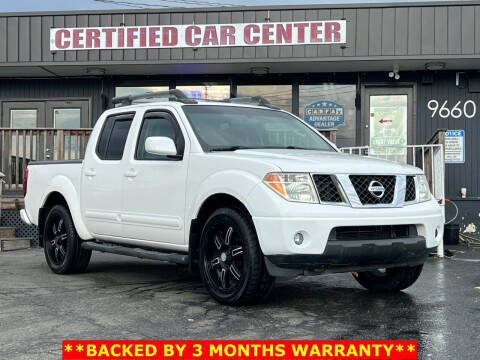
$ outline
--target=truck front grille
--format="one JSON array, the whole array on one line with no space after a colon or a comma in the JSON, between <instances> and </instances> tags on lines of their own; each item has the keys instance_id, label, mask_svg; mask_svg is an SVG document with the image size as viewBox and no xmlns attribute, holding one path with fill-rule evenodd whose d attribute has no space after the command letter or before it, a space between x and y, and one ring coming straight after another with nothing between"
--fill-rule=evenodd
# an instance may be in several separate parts
<instances>
[{"instance_id":1,"label":"truck front grille","mask_svg":"<svg viewBox=\"0 0 480 360\"><path fill-rule=\"evenodd\" d=\"M350 175L349 177L362 205L391 204L393 201L395 190L396 176L388 175ZM384 191L372 191L368 189L373 187L378 188L383 187Z\"/></svg>"},{"instance_id":2,"label":"truck front grille","mask_svg":"<svg viewBox=\"0 0 480 360\"><path fill-rule=\"evenodd\" d=\"M407 202L414 201L416 198L415 176L407 176L406 179L406 184L405 201Z\"/></svg>"},{"instance_id":3,"label":"truck front grille","mask_svg":"<svg viewBox=\"0 0 480 360\"><path fill-rule=\"evenodd\" d=\"M343 201L339 191L336 184L331 175L313 175L313 179L315 183L319 197L321 202L342 203Z\"/></svg>"},{"instance_id":4,"label":"truck front grille","mask_svg":"<svg viewBox=\"0 0 480 360\"><path fill-rule=\"evenodd\" d=\"M373 240L392 239L413 237L418 235L417 230L415 225L382 225L380 226L346 226L333 228L329 236L329 240L336 241L363 240Z\"/></svg>"}]
</instances>

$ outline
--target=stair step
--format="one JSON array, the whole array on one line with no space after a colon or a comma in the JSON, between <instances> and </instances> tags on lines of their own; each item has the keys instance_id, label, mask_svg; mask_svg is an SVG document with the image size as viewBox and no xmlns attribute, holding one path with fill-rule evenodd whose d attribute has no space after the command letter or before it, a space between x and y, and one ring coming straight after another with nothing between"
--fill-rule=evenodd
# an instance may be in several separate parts
<instances>
[{"instance_id":1,"label":"stair step","mask_svg":"<svg viewBox=\"0 0 480 360\"><path fill-rule=\"evenodd\" d=\"M15 250L26 249L30 248L31 240L33 239L29 238L18 238L12 237L10 238L0 238L0 252L9 251Z\"/></svg>"},{"instance_id":2,"label":"stair step","mask_svg":"<svg viewBox=\"0 0 480 360\"><path fill-rule=\"evenodd\" d=\"M15 237L15 230L17 230L13 227L0 227L0 238L8 238Z\"/></svg>"}]
</instances>

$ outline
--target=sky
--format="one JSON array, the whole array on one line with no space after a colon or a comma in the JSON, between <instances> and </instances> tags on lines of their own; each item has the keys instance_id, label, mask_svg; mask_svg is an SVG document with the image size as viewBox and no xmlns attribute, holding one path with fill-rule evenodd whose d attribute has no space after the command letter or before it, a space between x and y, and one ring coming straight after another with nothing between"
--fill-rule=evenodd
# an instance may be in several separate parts
<instances>
[{"instance_id":1,"label":"sky","mask_svg":"<svg viewBox=\"0 0 480 360\"><path fill-rule=\"evenodd\" d=\"M95 10L145 8L184 7L226 6L239 5L268 5L319 4L323 3L327 4L342 3L403 2L415 0L398 0L394 1L384 0L304 0L297 1L287 0L0 0L0 12L12 12L20 11L24 12L37 11L74 10Z\"/></svg>"}]
</instances>

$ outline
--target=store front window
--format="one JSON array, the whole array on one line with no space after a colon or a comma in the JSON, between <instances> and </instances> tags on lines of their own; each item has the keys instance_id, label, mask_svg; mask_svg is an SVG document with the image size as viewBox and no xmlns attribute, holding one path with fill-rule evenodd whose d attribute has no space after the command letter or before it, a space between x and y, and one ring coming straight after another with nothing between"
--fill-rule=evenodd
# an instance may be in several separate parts
<instances>
[{"instance_id":1,"label":"store front window","mask_svg":"<svg viewBox=\"0 0 480 360\"><path fill-rule=\"evenodd\" d=\"M265 98L269 101L274 105L279 107L284 110L291 112L292 110L292 85L239 85L237 88L237 97L261 96Z\"/></svg>"},{"instance_id":2,"label":"store front window","mask_svg":"<svg viewBox=\"0 0 480 360\"><path fill-rule=\"evenodd\" d=\"M179 85L175 87L180 90L181 90L189 97L196 99L206 99L219 100L226 99L230 98L230 85L208 85L200 84L198 85Z\"/></svg>"},{"instance_id":3,"label":"store front window","mask_svg":"<svg viewBox=\"0 0 480 360\"><path fill-rule=\"evenodd\" d=\"M299 116L311 125L320 130L336 130L337 145L341 147L344 146L354 146L356 141L355 137L356 131L356 109L355 105L356 89L356 85L344 84L322 84L320 85L300 85L299 90Z\"/></svg>"}]
</instances>

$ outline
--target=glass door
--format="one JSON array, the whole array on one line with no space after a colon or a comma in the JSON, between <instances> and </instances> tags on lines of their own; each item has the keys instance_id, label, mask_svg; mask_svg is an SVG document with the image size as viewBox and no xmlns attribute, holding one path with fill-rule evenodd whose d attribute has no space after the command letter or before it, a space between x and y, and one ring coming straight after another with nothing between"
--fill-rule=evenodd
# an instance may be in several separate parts
<instances>
[{"instance_id":1,"label":"glass door","mask_svg":"<svg viewBox=\"0 0 480 360\"><path fill-rule=\"evenodd\" d=\"M362 119L362 138L363 144L370 146L369 155L384 158L390 160L403 162L407 162L407 153L406 144L413 144L413 117L412 88L366 88L364 92L364 111Z\"/></svg>"}]
</instances>

